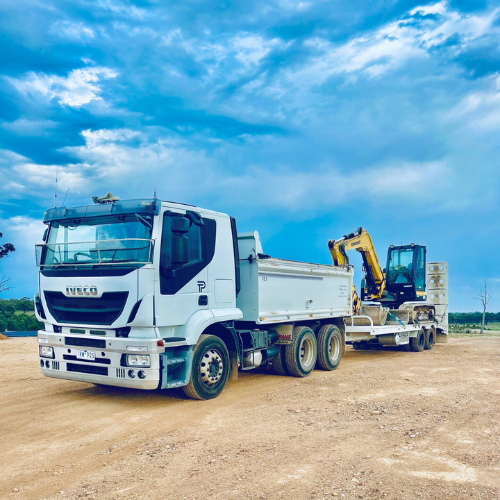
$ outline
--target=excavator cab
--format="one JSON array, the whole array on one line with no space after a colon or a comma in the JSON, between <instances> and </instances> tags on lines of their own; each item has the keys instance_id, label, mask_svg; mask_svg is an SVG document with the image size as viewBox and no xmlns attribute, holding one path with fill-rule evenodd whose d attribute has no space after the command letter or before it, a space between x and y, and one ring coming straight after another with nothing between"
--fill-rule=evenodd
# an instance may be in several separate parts
<instances>
[{"instance_id":1,"label":"excavator cab","mask_svg":"<svg viewBox=\"0 0 500 500\"><path fill-rule=\"evenodd\" d=\"M385 271L386 281L386 291L393 296L394 300L400 303L407 301L425 300L425 285L426 279L425 275L426 263L426 246L412 244L410 245L397 246L391 245L388 250L387 266Z\"/></svg>"}]
</instances>

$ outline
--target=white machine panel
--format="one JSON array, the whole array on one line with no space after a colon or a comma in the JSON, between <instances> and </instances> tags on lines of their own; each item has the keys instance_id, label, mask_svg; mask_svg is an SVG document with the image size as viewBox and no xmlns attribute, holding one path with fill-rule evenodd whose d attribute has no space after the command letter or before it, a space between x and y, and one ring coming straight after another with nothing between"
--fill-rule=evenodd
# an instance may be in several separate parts
<instances>
[{"instance_id":1,"label":"white machine panel","mask_svg":"<svg viewBox=\"0 0 500 500\"><path fill-rule=\"evenodd\" d=\"M427 281L426 286L427 302L433 304L435 307L436 320L447 330L448 324L448 271L447 262L432 262L427 264Z\"/></svg>"},{"instance_id":2,"label":"white machine panel","mask_svg":"<svg viewBox=\"0 0 500 500\"><path fill-rule=\"evenodd\" d=\"M351 268L289 261L264 256L257 232L238 235L241 271L241 291L237 299L237 307L243 311L243 321L252 321L259 324L280 323L332 317L351 316L351 308L353 269Z\"/></svg>"}]
</instances>

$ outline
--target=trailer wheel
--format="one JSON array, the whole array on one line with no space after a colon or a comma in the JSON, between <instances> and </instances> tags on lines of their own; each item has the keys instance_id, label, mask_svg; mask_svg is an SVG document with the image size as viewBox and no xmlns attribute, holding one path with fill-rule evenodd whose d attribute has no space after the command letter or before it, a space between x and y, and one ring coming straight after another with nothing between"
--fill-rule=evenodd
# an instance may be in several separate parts
<instances>
[{"instance_id":1,"label":"trailer wheel","mask_svg":"<svg viewBox=\"0 0 500 500\"><path fill-rule=\"evenodd\" d=\"M298 377L304 377L310 374L316 365L317 355L317 346L316 337L313 332L309 327L296 327L293 331L293 340L291 344L286 345L285 350L285 355L286 367L290 375Z\"/></svg>"},{"instance_id":2,"label":"trailer wheel","mask_svg":"<svg viewBox=\"0 0 500 500\"><path fill-rule=\"evenodd\" d=\"M416 337L414 337L410 338L410 350L414 352L421 352L424 350L425 340L425 335L423 329L420 329Z\"/></svg>"},{"instance_id":3,"label":"trailer wheel","mask_svg":"<svg viewBox=\"0 0 500 500\"><path fill-rule=\"evenodd\" d=\"M425 336L424 350L429 350L433 347L435 340L435 331L434 327L430 327L432 328L426 329Z\"/></svg>"},{"instance_id":4,"label":"trailer wheel","mask_svg":"<svg viewBox=\"0 0 500 500\"><path fill-rule=\"evenodd\" d=\"M328 324L322 326L317 333L317 368L329 371L335 370L341 361L342 353L342 336L340 330L334 325Z\"/></svg>"},{"instance_id":5,"label":"trailer wheel","mask_svg":"<svg viewBox=\"0 0 500 500\"><path fill-rule=\"evenodd\" d=\"M278 355L274 358L272 360L272 367L274 371L277 375L281 375L285 376L289 374L286 367L285 360L285 346L278 346L279 350L279 351Z\"/></svg>"},{"instance_id":6,"label":"trailer wheel","mask_svg":"<svg viewBox=\"0 0 500 500\"><path fill-rule=\"evenodd\" d=\"M194 348L192 368L190 381L188 385L183 387L184 394L193 399L204 400L212 399L216 397L221 393L225 386L229 375L230 366L229 355L226 345L218 336L203 334Z\"/></svg>"}]
</instances>

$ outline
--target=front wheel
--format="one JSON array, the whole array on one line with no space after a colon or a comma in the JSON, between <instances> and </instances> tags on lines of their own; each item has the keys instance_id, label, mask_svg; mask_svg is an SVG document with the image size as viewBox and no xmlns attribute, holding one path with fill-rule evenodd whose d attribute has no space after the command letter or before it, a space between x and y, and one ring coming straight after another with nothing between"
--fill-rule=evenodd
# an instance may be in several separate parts
<instances>
[{"instance_id":1,"label":"front wheel","mask_svg":"<svg viewBox=\"0 0 500 500\"><path fill-rule=\"evenodd\" d=\"M194 349L193 359L190 382L187 386L183 387L184 394L193 399L204 400L212 399L216 397L221 393L225 386L228 378L230 365L229 360L229 354L226 346L222 340L216 336L203 334L200 338Z\"/></svg>"},{"instance_id":2,"label":"front wheel","mask_svg":"<svg viewBox=\"0 0 500 500\"><path fill-rule=\"evenodd\" d=\"M298 377L305 377L311 373L315 366L317 358L317 348L316 337L313 331L308 327L296 327L293 332L293 340L291 344L286 345L285 350L285 354L286 366L290 375Z\"/></svg>"},{"instance_id":3,"label":"front wheel","mask_svg":"<svg viewBox=\"0 0 500 500\"><path fill-rule=\"evenodd\" d=\"M322 326L319 330L317 336L317 367L327 371L335 370L339 364L342 356L342 336L340 331L337 326L329 324Z\"/></svg>"}]
</instances>

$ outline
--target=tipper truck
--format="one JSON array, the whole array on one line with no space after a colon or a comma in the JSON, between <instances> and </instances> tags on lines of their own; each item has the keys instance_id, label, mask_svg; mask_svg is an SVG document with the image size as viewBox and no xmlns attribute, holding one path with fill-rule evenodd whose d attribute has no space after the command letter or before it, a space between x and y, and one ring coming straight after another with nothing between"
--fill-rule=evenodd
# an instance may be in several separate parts
<instances>
[{"instance_id":1,"label":"tipper truck","mask_svg":"<svg viewBox=\"0 0 500 500\"><path fill-rule=\"evenodd\" d=\"M271 366L277 374L305 377L315 368L335 370L350 339L372 339L374 325L369 332L364 325L358 338L352 318L353 267L349 265L322 265L277 259L264 254L258 232L237 234L235 219L225 214L179 203L161 201L157 198L121 201L110 194L88 206L51 208L45 212L44 222L47 226L42 243L35 248L39 271L39 292L35 297L35 315L45 326L38 333L40 367L46 376L105 385L144 389L182 388L188 397L208 400L219 395L229 379L236 379L239 371ZM421 326L408 327L397 324L392 328L399 339L402 328L406 339ZM391 327L384 326L384 339L391 335ZM434 322L429 327L442 328Z\"/></svg>"}]
</instances>

